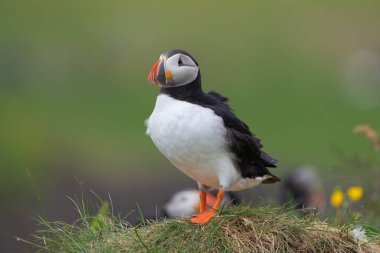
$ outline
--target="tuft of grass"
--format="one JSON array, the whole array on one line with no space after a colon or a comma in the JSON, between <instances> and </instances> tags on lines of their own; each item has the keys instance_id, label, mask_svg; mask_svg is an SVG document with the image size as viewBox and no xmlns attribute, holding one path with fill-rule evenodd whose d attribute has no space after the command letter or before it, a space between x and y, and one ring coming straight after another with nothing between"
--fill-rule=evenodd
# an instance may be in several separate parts
<instances>
[{"instance_id":1,"label":"tuft of grass","mask_svg":"<svg viewBox=\"0 0 380 253\"><path fill-rule=\"evenodd\" d=\"M132 226L125 223L124 219L114 216L111 212L103 211L109 207L102 204L102 211L91 218L85 211L80 210L81 218L73 224L69 224L61 222L48 222L42 219L38 219L43 228L36 233L34 242L30 242L41 252L175 252L346 252L380 252L379 241L380 236L374 236L358 241L352 234L353 225L333 226L319 220L317 216L312 214L300 216L295 211L278 207L252 207L241 205L230 208L217 216L205 225L195 225L190 223L188 219L147 221L138 226ZM81 209L81 204L76 206Z\"/></svg>"}]
</instances>

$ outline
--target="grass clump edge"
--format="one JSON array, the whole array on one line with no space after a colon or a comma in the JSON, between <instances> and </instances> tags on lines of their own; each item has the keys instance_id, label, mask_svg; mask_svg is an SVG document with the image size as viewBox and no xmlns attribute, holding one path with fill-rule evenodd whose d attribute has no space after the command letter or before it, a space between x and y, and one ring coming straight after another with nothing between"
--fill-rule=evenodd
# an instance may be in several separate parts
<instances>
[{"instance_id":1,"label":"grass clump edge","mask_svg":"<svg viewBox=\"0 0 380 253\"><path fill-rule=\"evenodd\" d=\"M280 207L253 207L242 204L223 211L208 223L204 225L191 224L188 218L176 220L163 219L155 221L145 221L136 226L129 225L125 219L115 216L104 202L96 215L90 216L85 210L85 205L75 204L81 218L73 224L62 222L49 222L40 218L38 220L42 228L36 232L34 241L27 241L37 248L37 252L238 252L376 252L380 252L380 237L376 235L360 239L355 238L353 232L354 224L334 226L320 220L315 214L301 215L293 210Z\"/></svg>"}]
</instances>

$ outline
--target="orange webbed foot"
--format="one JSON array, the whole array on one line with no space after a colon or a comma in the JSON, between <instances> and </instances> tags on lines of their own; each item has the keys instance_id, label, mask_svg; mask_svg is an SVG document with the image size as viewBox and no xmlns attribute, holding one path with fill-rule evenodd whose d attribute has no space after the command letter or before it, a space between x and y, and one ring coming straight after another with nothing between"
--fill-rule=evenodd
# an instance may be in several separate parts
<instances>
[{"instance_id":1,"label":"orange webbed foot","mask_svg":"<svg viewBox=\"0 0 380 253\"><path fill-rule=\"evenodd\" d=\"M193 215L191 219L191 222L197 224L204 224L208 222L209 222L210 219L216 215L216 211L215 210L211 210L199 214Z\"/></svg>"}]
</instances>

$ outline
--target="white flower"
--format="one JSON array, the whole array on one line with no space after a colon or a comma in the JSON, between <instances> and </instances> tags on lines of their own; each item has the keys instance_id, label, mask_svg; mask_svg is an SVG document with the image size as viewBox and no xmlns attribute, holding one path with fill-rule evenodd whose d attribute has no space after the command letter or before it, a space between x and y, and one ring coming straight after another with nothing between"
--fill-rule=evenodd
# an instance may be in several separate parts
<instances>
[{"instance_id":1,"label":"white flower","mask_svg":"<svg viewBox=\"0 0 380 253\"><path fill-rule=\"evenodd\" d=\"M359 226L355 228L352 231L353 235L356 240L360 242L361 241L365 240L366 238L365 230L364 230L362 226Z\"/></svg>"}]
</instances>

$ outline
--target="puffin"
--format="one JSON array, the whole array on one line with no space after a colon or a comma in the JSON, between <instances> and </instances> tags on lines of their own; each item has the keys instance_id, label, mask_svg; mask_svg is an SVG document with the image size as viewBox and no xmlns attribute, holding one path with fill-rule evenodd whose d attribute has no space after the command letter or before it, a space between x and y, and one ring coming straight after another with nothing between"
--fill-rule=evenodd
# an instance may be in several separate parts
<instances>
[{"instance_id":1,"label":"puffin","mask_svg":"<svg viewBox=\"0 0 380 253\"><path fill-rule=\"evenodd\" d=\"M273 158L262 150L263 146L260 140L252 133L247 125L237 117L229 105L227 98L214 91L206 92L202 91L200 67L193 56L185 50L177 49L162 53L149 72L147 81L157 86L159 91L153 112L145 122L147 128L146 132L160 152L178 169L198 183L200 203L198 214L193 215L190 220L195 224L205 224L216 215L223 199L225 192L230 191L238 191L246 189L262 184L270 184L280 181L278 177L272 174L268 168L274 168L277 164L277 160ZM214 205L209 210L206 205L206 194L209 189L214 189L218 191Z\"/></svg>"}]
</instances>

